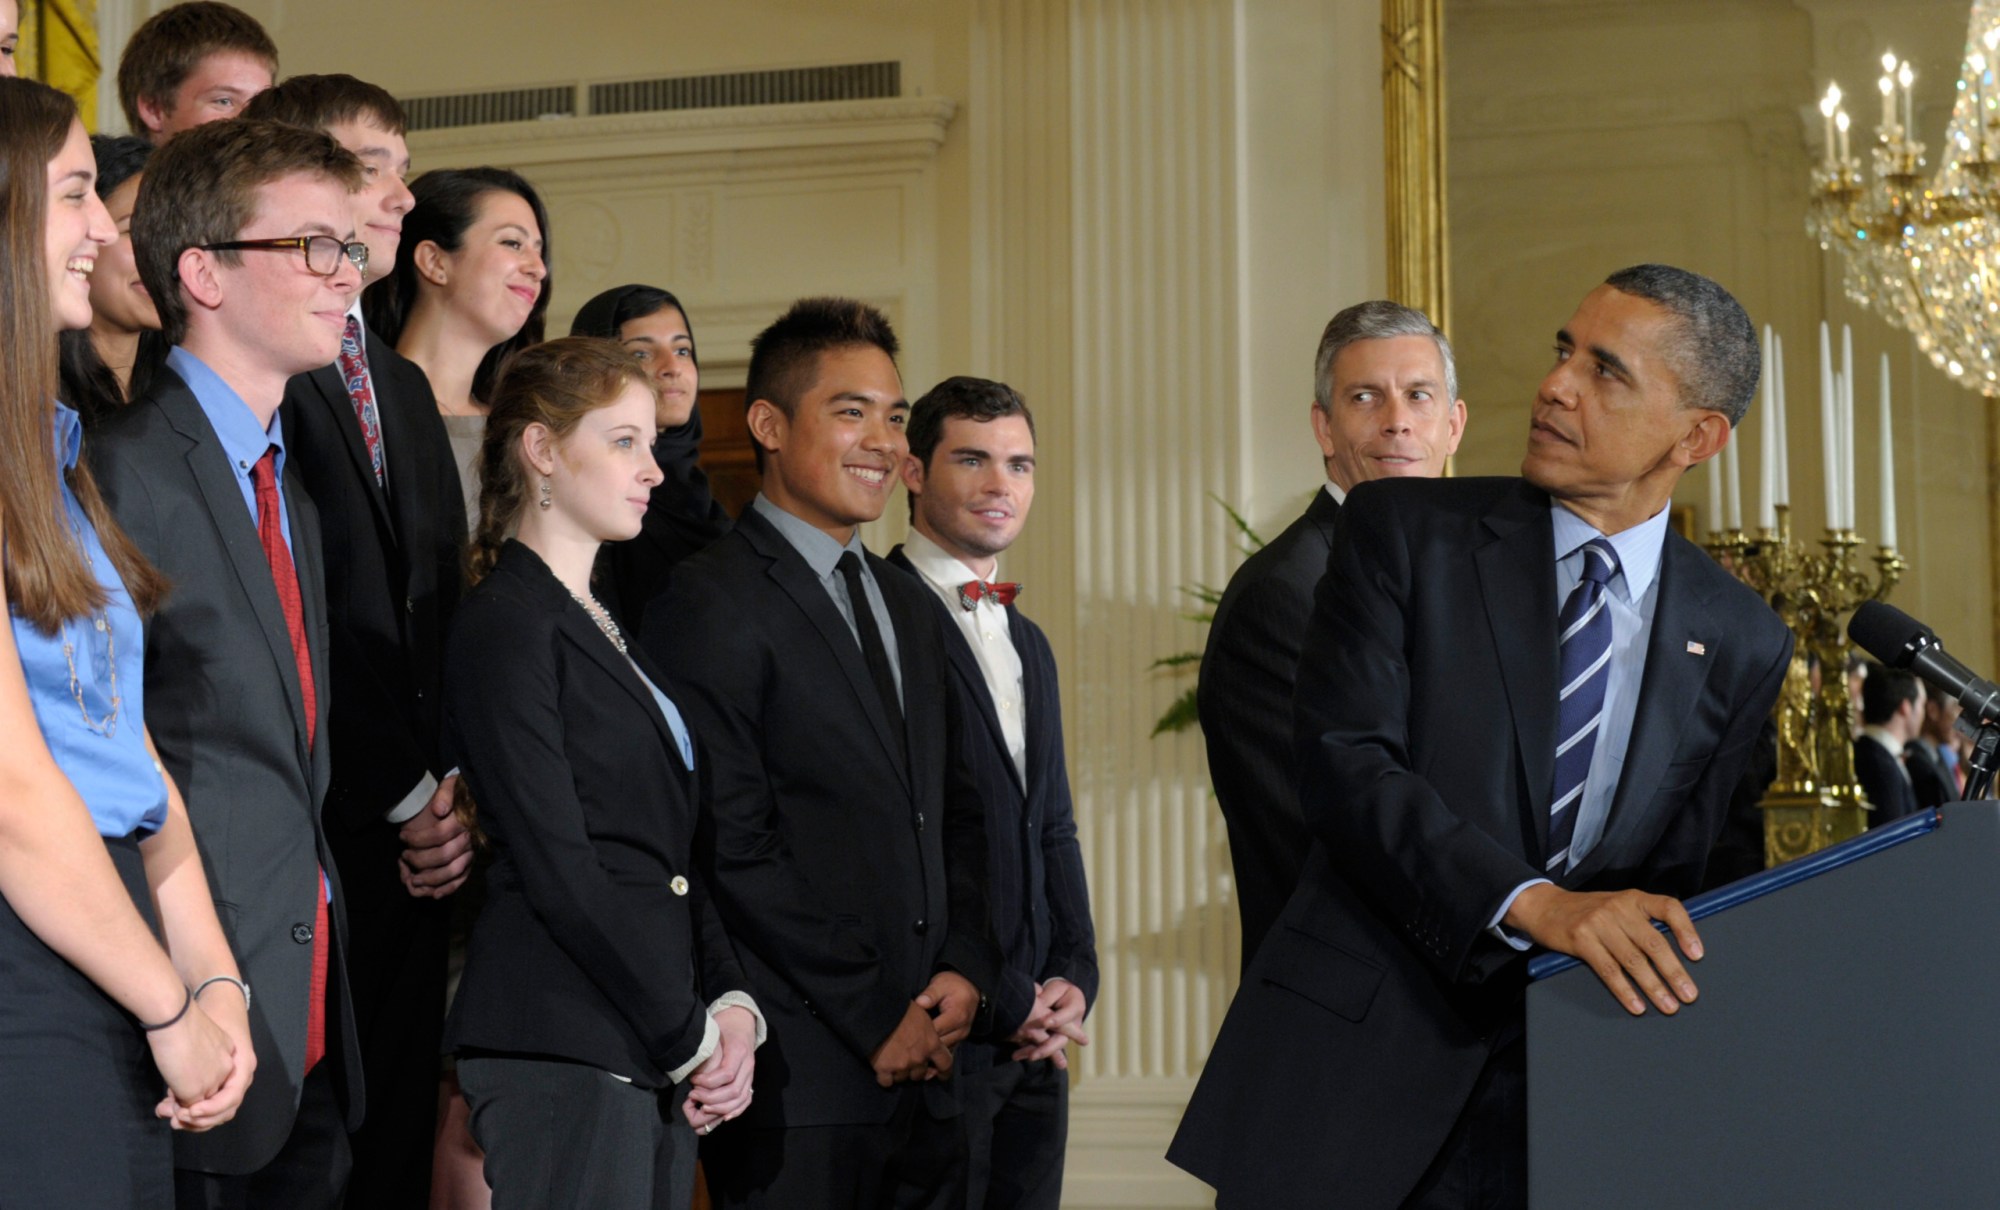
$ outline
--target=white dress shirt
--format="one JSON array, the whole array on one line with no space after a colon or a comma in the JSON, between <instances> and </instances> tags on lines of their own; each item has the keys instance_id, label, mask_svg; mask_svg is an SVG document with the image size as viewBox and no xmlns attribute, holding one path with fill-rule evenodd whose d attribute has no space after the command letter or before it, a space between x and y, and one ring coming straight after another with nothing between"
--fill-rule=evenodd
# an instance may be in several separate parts
<instances>
[{"instance_id":1,"label":"white dress shirt","mask_svg":"<svg viewBox=\"0 0 2000 1210\"><path fill-rule=\"evenodd\" d=\"M1022 662L1012 641L1007 610L990 596L982 596L970 611L963 608L958 592L959 586L977 578L991 583L999 578L997 559L989 574L981 575L920 532L912 528L904 542L904 553L923 579L946 604L947 610L969 643L996 709L1007 750L1026 787L1027 777Z\"/></svg>"}]
</instances>

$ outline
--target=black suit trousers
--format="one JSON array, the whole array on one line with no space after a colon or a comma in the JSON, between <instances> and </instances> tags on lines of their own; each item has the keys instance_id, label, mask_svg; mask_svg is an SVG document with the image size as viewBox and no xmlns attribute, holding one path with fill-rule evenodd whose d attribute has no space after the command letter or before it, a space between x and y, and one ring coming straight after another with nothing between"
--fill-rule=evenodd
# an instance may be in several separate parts
<instances>
[{"instance_id":1,"label":"black suit trousers","mask_svg":"<svg viewBox=\"0 0 2000 1210\"><path fill-rule=\"evenodd\" d=\"M904 1085L895 1109L886 1123L806 1127L750 1127L732 1121L703 1140L703 1157L709 1192L716 1205L731 1210L888 1210L959 1210L966 1206L966 1148L960 1122L956 1117L934 1117L927 1108L923 1085Z\"/></svg>"}]
</instances>

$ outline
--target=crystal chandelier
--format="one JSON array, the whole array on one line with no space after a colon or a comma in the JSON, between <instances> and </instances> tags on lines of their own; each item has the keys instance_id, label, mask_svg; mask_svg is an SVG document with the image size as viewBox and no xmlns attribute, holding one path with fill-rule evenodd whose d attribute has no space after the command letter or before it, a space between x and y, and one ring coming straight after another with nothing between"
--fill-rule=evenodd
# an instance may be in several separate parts
<instances>
[{"instance_id":1,"label":"crystal chandelier","mask_svg":"<svg viewBox=\"0 0 2000 1210\"><path fill-rule=\"evenodd\" d=\"M1964 386L1988 396L2000 396L2000 350L1993 336L2000 327L2000 142L2000 93L1995 74L2000 65L2000 0L1975 0L1952 114L1935 174L1926 177L1926 146L1915 138L1911 87L1915 77L1910 65L1886 53L1877 89L1881 98L1880 123L1870 152L1871 179L1864 180L1859 161L1849 154L1850 118L1836 83L1819 104L1824 123L1824 154L1814 170L1807 227L1823 249L1840 248L1846 295L1910 332L1931 361Z\"/></svg>"}]
</instances>

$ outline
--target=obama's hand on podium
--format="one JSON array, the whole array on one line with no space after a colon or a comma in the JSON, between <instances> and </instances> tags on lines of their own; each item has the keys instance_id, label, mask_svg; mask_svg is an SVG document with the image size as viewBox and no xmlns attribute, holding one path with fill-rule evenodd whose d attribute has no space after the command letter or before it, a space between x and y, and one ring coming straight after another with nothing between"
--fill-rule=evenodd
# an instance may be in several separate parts
<instances>
[{"instance_id":1,"label":"obama's hand on podium","mask_svg":"<svg viewBox=\"0 0 2000 1210\"><path fill-rule=\"evenodd\" d=\"M1503 923L1549 949L1575 957L1591 968L1619 1002L1633 1015L1644 1015L1647 999L1668 1016L1699 994L1668 937L1653 926L1656 920L1667 924L1682 954L1695 961L1703 957L1702 945L1690 918L1679 899L1633 890L1610 892L1569 891L1545 882L1523 889L1505 915Z\"/></svg>"}]
</instances>

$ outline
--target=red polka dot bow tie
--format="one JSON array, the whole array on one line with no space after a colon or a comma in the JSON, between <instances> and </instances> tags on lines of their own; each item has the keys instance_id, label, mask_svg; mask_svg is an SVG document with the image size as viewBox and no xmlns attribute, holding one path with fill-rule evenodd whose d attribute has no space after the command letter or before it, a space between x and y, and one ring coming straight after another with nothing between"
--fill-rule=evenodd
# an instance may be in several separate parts
<instances>
[{"instance_id":1,"label":"red polka dot bow tie","mask_svg":"<svg viewBox=\"0 0 2000 1210\"><path fill-rule=\"evenodd\" d=\"M1012 605L1022 588L1022 584L1003 582L998 583L975 580L958 586L958 599L963 610L972 612L981 599L989 597L1002 607Z\"/></svg>"}]
</instances>

